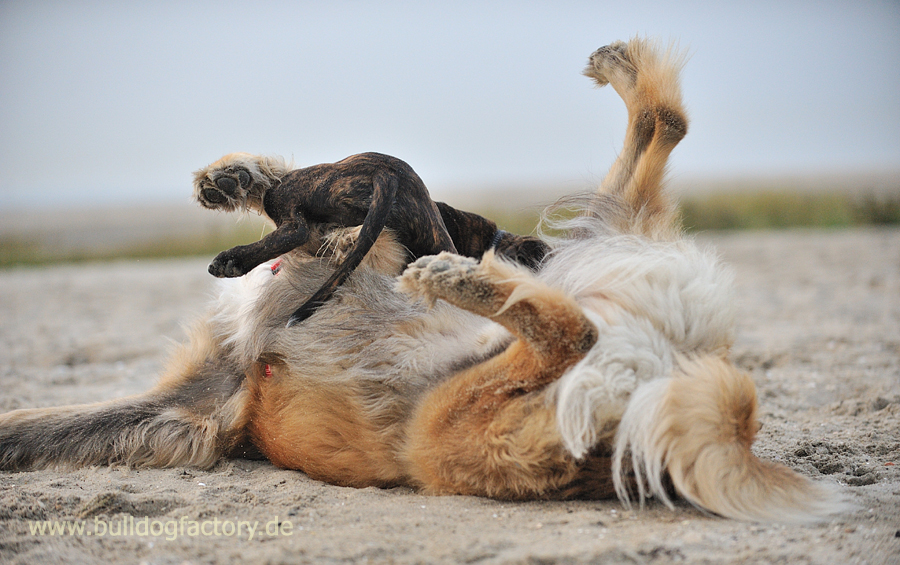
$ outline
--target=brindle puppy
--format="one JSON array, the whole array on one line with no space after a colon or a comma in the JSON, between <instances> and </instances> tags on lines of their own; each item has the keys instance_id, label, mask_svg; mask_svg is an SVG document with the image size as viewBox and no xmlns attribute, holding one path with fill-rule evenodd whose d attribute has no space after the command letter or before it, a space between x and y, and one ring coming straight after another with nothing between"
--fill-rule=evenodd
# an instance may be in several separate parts
<instances>
[{"instance_id":1,"label":"brindle puppy","mask_svg":"<svg viewBox=\"0 0 900 565\"><path fill-rule=\"evenodd\" d=\"M324 231L334 227L361 226L356 241L332 276L290 317L289 326L304 320L332 296L334 292L358 266L385 227L390 228L408 251L407 262L446 250L479 259L488 249L535 269L547 252L547 246L537 238L517 236L498 229L495 223L477 215L457 210L445 204L432 201L423 182L408 164L397 158L377 153L363 153L338 161L290 171L281 159L233 153L194 173L194 197L206 208L228 210L243 209L256 211L267 216L278 228L258 242L233 248L220 253L209 266L209 272L218 277L239 277L262 263L307 244L313 231Z\"/></svg>"}]
</instances>

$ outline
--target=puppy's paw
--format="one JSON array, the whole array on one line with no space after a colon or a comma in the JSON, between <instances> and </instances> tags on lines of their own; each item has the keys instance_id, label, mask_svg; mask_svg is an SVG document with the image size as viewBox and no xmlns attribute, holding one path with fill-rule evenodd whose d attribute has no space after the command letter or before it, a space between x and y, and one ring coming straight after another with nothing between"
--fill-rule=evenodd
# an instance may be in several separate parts
<instances>
[{"instance_id":1,"label":"puppy's paw","mask_svg":"<svg viewBox=\"0 0 900 565\"><path fill-rule=\"evenodd\" d=\"M262 210L262 199L265 192L277 183L289 171L283 160L279 158L258 156L245 153L233 153L223 157L210 165L194 173L194 198L205 208L229 211L240 209L249 209Z\"/></svg>"},{"instance_id":2,"label":"puppy's paw","mask_svg":"<svg viewBox=\"0 0 900 565\"><path fill-rule=\"evenodd\" d=\"M242 276L249 271L240 259L228 251L224 251L217 256L211 263L208 268L208 272L214 276L220 278L233 278Z\"/></svg>"},{"instance_id":3,"label":"puppy's paw","mask_svg":"<svg viewBox=\"0 0 900 565\"><path fill-rule=\"evenodd\" d=\"M585 75L593 79L600 87L612 82L613 88L629 87L634 84L637 74L637 69L626 55L628 44L620 40L607 46L601 47L590 56L588 65L584 71Z\"/></svg>"}]
</instances>

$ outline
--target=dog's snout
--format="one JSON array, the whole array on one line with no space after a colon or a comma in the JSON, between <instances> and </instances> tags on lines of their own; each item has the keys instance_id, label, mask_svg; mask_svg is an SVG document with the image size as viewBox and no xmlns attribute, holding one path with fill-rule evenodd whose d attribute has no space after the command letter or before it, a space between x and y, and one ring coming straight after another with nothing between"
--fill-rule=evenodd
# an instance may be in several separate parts
<instances>
[{"instance_id":1,"label":"dog's snout","mask_svg":"<svg viewBox=\"0 0 900 565\"><path fill-rule=\"evenodd\" d=\"M236 192L238 185L237 181L230 177L226 177L225 176L218 178L215 182L216 186L227 195L234 196Z\"/></svg>"}]
</instances>

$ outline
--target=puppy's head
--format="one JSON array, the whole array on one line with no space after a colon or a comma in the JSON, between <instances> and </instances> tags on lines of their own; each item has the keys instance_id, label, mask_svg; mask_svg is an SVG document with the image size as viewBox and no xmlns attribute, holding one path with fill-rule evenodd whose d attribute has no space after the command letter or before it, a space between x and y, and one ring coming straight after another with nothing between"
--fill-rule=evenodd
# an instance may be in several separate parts
<instances>
[{"instance_id":1,"label":"puppy's head","mask_svg":"<svg viewBox=\"0 0 900 565\"><path fill-rule=\"evenodd\" d=\"M205 208L228 211L241 210L249 210L262 211L262 200L266 191L279 183L281 178L290 170L281 157L265 157L242 153L231 153L194 173L193 190L193 198Z\"/></svg>"}]
</instances>

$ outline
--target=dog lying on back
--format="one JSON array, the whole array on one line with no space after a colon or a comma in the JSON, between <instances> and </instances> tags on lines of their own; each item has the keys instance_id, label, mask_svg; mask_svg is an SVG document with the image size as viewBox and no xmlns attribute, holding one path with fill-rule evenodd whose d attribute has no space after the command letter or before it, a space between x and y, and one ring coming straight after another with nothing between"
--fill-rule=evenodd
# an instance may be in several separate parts
<instances>
[{"instance_id":1,"label":"dog lying on back","mask_svg":"<svg viewBox=\"0 0 900 565\"><path fill-rule=\"evenodd\" d=\"M349 157L336 163L289 170L282 159L234 152L194 173L194 197L203 207L230 211L238 209L257 211L268 218L278 227L259 242L222 251L209 266L209 272L218 277L240 277L262 263L301 247L315 255L320 234L336 227L361 226L352 247L346 250L341 264L316 293L294 312L287 324L292 325L304 320L323 304L359 265L384 228L388 228L407 250L409 260L446 251L479 258L489 249L536 269L548 247L538 238L514 235L498 229L495 223L477 215L457 210L445 204L433 202L423 182L408 164L397 158L377 153L365 153Z\"/></svg>"},{"instance_id":2,"label":"dog lying on back","mask_svg":"<svg viewBox=\"0 0 900 565\"><path fill-rule=\"evenodd\" d=\"M15 411L0 417L0 468L9 469L118 463L133 465L209 467L249 443L275 464L330 483L355 487L409 485L431 494L470 494L511 500L618 496L624 501L652 496L668 504L673 493L710 512L737 519L797 521L817 519L844 508L832 490L781 465L758 459L750 450L758 428L756 395L752 379L728 360L736 319L730 272L709 252L682 236L676 210L661 186L667 159L688 128L678 80L681 58L638 38L598 49L585 72L600 85L611 84L628 107L628 128L623 149L596 193L572 200L556 227L563 231L536 273L489 252L479 260L446 252L417 259L398 280L393 274L406 263L405 250L391 230L385 228L357 269L307 323L285 328L293 306L313 295L337 268L333 260L292 251L283 257L280 270L264 263L245 277L224 282L212 311L198 323L156 387L142 395L90 405Z\"/></svg>"}]
</instances>

